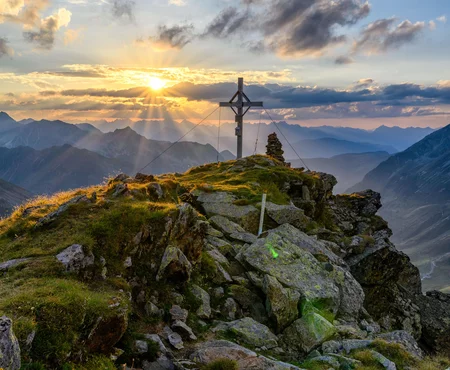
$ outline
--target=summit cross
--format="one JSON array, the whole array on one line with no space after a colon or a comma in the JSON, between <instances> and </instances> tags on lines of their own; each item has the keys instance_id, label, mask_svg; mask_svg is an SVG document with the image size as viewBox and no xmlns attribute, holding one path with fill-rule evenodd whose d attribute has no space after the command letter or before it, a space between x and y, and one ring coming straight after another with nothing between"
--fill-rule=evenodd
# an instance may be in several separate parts
<instances>
[{"instance_id":1,"label":"summit cross","mask_svg":"<svg viewBox=\"0 0 450 370\"><path fill-rule=\"evenodd\" d=\"M246 113L253 107L264 107L263 102L252 102L247 96L244 91L244 79L239 77L238 82L238 90L229 102L221 102L219 107L230 107L236 115L235 121L237 124L235 131L237 138L237 159L242 158L243 150L243 140L244 134L243 119Z\"/></svg>"}]
</instances>

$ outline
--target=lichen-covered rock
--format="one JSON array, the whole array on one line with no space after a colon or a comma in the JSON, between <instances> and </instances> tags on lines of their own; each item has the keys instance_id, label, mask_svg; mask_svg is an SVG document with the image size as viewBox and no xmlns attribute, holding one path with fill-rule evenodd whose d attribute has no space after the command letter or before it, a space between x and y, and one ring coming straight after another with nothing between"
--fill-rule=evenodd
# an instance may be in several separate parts
<instances>
[{"instance_id":1,"label":"lichen-covered rock","mask_svg":"<svg viewBox=\"0 0 450 370\"><path fill-rule=\"evenodd\" d=\"M217 215L210 218L209 221L214 227L222 231L224 234L229 235L235 233L245 233L245 231L241 226L230 220L226 217L218 215Z\"/></svg>"},{"instance_id":2,"label":"lichen-covered rock","mask_svg":"<svg viewBox=\"0 0 450 370\"><path fill-rule=\"evenodd\" d=\"M212 309L211 311L210 301L210 297L208 293L203 289L197 285L193 285L191 288L191 292L194 296L200 303L200 305L196 313L199 318L207 319L211 317Z\"/></svg>"},{"instance_id":3,"label":"lichen-covered rock","mask_svg":"<svg viewBox=\"0 0 450 370\"><path fill-rule=\"evenodd\" d=\"M301 230L305 229L310 222L309 217L305 216L304 211L291 204L292 205L278 205L270 202L266 202L266 211L268 216L279 225L289 224Z\"/></svg>"},{"instance_id":4,"label":"lichen-covered rock","mask_svg":"<svg viewBox=\"0 0 450 370\"><path fill-rule=\"evenodd\" d=\"M426 296L419 295L416 299L416 302L420 309L422 326L422 336L419 340L425 348L432 351L443 355L450 356L450 295L435 291L427 292Z\"/></svg>"},{"instance_id":5,"label":"lichen-covered rock","mask_svg":"<svg viewBox=\"0 0 450 370\"><path fill-rule=\"evenodd\" d=\"M330 271L327 271L317 259L300 245L297 245L288 240L282 230L270 232L266 239L259 239L253 244L243 249L240 258L244 263L256 270L263 273L274 277L282 284L286 287L296 290L305 298L312 301L320 301L326 308L335 313L338 311L340 304L340 292L333 275Z\"/></svg>"},{"instance_id":6,"label":"lichen-covered rock","mask_svg":"<svg viewBox=\"0 0 450 370\"><path fill-rule=\"evenodd\" d=\"M242 342L255 347L264 347L268 349L274 348L278 346L278 343L276 335L272 333L268 327L246 316L245 318L227 323L220 324L215 330L229 332L236 336Z\"/></svg>"},{"instance_id":7,"label":"lichen-covered rock","mask_svg":"<svg viewBox=\"0 0 450 370\"><path fill-rule=\"evenodd\" d=\"M329 341L322 344L322 352L326 354L332 353L337 354L343 353L350 354L353 350L362 349L368 348L373 342L373 340L363 340L347 339L349 340L335 341Z\"/></svg>"},{"instance_id":8,"label":"lichen-covered rock","mask_svg":"<svg viewBox=\"0 0 450 370\"><path fill-rule=\"evenodd\" d=\"M185 282L189 280L192 272L192 265L190 262L180 249L175 247L167 247L163 256L158 273L156 277L157 282L163 279L178 282Z\"/></svg>"},{"instance_id":9,"label":"lichen-covered rock","mask_svg":"<svg viewBox=\"0 0 450 370\"><path fill-rule=\"evenodd\" d=\"M220 359L229 359L237 362L239 370L300 370L299 368L293 365L269 359L263 356L259 356L254 352L237 344L223 340L215 340L201 343L190 356L190 359L201 365L206 365Z\"/></svg>"},{"instance_id":10,"label":"lichen-covered rock","mask_svg":"<svg viewBox=\"0 0 450 370\"><path fill-rule=\"evenodd\" d=\"M193 341L197 340L197 338L190 327L184 322L179 320L177 320L172 324L171 328L176 332L180 334L184 339Z\"/></svg>"},{"instance_id":11,"label":"lichen-covered rock","mask_svg":"<svg viewBox=\"0 0 450 370\"><path fill-rule=\"evenodd\" d=\"M0 318L0 369L9 370L19 370L21 367L21 360L20 349L18 341L13 332L12 324L12 320L4 316Z\"/></svg>"},{"instance_id":12,"label":"lichen-covered rock","mask_svg":"<svg viewBox=\"0 0 450 370\"><path fill-rule=\"evenodd\" d=\"M82 245L75 244L67 248L61 252L56 256L57 260L63 264L67 272L79 273L86 270L94 265L95 260L94 256L92 252L86 252Z\"/></svg>"},{"instance_id":13,"label":"lichen-covered rock","mask_svg":"<svg viewBox=\"0 0 450 370\"><path fill-rule=\"evenodd\" d=\"M275 277L266 274L263 280L263 290L266 296L266 308L269 315L275 322L278 332L280 332L297 319L299 314L298 310L298 306L300 295L297 291L282 286Z\"/></svg>"},{"instance_id":14,"label":"lichen-covered rock","mask_svg":"<svg viewBox=\"0 0 450 370\"><path fill-rule=\"evenodd\" d=\"M188 315L189 314L187 310L183 309L178 305L173 305L170 310L169 312L173 321L179 320L180 321L186 322Z\"/></svg>"},{"instance_id":15,"label":"lichen-covered rock","mask_svg":"<svg viewBox=\"0 0 450 370\"><path fill-rule=\"evenodd\" d=\"M312 350L331 338L335 333L336 331L333 325L324 318L315 312L312 312L305 315L300 319L297 320L282 333L282 340L283 346L290 352L297 352L304 355L308 353Z\"/></svg>"},{"instance_id":16,"label":"lichen-covered rock","mask_svg":"<svg viewBox=\"0 0 450 370\"><path fill-rule=\"evenodd\" d=\"M198 197L197 200L209 218L216 215L222 216L238 224L247 231L250 232L256 233L259 223L259 211L253 205L245 205L241 206L233 203L238 199L233 195L228 193L218 192L209 193L201 192Z\"/></svg>"},{"instance_id":17,"label":"lichen-covered rock","mask_svg":"<svg viewBox=\"0 0 450 370\"><path fill-rule=\"evenodd\" d=\"M389 370L397 370L396 364L381 354L375 351L369 350L371 351L369 351L372 356L384 369Z\"/></svg>"}]
</instances>

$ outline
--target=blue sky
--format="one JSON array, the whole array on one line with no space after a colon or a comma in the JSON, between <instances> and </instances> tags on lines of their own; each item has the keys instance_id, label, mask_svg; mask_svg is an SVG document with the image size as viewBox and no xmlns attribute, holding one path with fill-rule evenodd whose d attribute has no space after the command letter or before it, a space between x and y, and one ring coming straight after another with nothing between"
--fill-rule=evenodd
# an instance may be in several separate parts
<instances>
[{"instance_id":1,"label":"blue sky","mask_svg":"<svg viewBox=\"0 0 450 370\"><path fill-rule=\"evenodd\" d=\"M221 94L216 99L205 96L200 99L173 93L180 83L188 82L194 85L212 85L223 90L223 97L233 93L228 82L234 82L239 75L244 75L249 84L257 84L271 90L267 105L277 117L306 125L330 124L374 127L383 124L444 126L449 121L450 87L450 23L446 20L450 13L450 2L446 0L373 0L368 2L357 0L221 0L0 0L0 108L19 118L59 118L71 121L126 118L130 119L159 118L162 110L175 119L197 119L215 105ZM147 86L148 97L110 96L81 92L93 88L115 91ZM317 101L309 98L321 92L332 99L308 105L294 100ZM295 87L289 99L279 100L276 89ZM352 98L335 99L336 94L366 89L368 93L348 95ZM384 90L393 85L401 85L405 94L387 94ZM164 87L155 92L151 85L153 79L160 79ZM409 94L409 85L414 85L418 95ZM28 9L34 10L34 18L25 18ZM68 95L66 90L80 90L75 95Z\"/></svg>"}]
</instances>

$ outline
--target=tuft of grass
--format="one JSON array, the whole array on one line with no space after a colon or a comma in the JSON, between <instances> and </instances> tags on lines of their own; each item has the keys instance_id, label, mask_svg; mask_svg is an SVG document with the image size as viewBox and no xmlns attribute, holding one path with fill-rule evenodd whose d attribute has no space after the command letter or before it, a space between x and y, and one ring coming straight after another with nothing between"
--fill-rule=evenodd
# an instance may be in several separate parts
<instances>
[{"instance_id":1,"label":"tuft of grass","mask_svg":"<svg viewBox=\"0 0 450 370\"><path fill-rule=\"evenodd\" d=\"M394 362L399 370L416 365L417 361L414 357L407 352L402 345L395 343L391 343L378 339L373 342L371 347L376 351L380 353L387 358Z\"/></svg>"},{"instance_id":2,"label":"tuft of grass","mask_svg":"<svg viewBox=\"0 0 450 370\"><path fill-rule=\"evenodd\" d=\"M238 370L238 364L236 361L224 358L225 359L219 359L203 367L202 366L202 370Z\"/></svg>"}]
</instances>

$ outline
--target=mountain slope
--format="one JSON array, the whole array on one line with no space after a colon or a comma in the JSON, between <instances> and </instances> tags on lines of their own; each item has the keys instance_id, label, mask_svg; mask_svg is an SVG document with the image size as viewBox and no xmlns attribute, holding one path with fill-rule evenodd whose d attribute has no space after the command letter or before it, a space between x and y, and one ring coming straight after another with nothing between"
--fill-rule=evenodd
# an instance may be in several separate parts
<instances>
[{"instance_id":1,"label":"mountain slope","mask_svg":"<svg viewBox=\"0 0 450 370\"><path fill-rule=\"evenodd\" d=\"M338 182L334 190L339 194L344 192L350 187L360 182L367 173L372 170L385 160L390 157L390 154L386 152L372 152L368 153L343 154L329 158L317 158L305 159L305 163L311 170L333 174L336 178ZM294 168L304 167L303 161L297 160L291 163Z\"/></svg>"},{"instance_id":2,"label":"mountain slope","mask_svg":"<svg viewBox=\"0 0 450 370\"><path fill-rule=\"evenodd\" d=\"M440 130L435 132L403 152L392 156L366 175L362 182L349 190L353 191L370 188L380 192L384 200L384 206L380 214L388 220L394 232L393 239L400 248L410 255L413 260L419 267L424 278L424 285L426 289L450 289L450 283L448 277L450 273L450 125Z\"/></svg>"},{"instance_id":3,"label":"mountain slope","mask_svg":"<svg viewBox=\"0 0 450 370\"><path fill-rule=\"evenodd\" d=\"M107 177L121 171L128 172L131 167L128 163L118 160L104 157L96 153L66 145L59 147L53 147L40 151L27 147L22 147L10 149L0 147L0 177L10 182L31 190L34 194L50 194L59 191L99 184Z\"/></svg>"},{"instance_id":4,"label":"mountain slope","mask_svg":"<svg viewBox=\"0 0 450 370\"><path fill-rule=\"evenodd\" d=\"M0 132L3 132L16 128L19 124L7 114L4 112L0 112Z\"/></svg>"},{"instance_id":5,"label":"mountain slope","mask_svg":"<svg viewBox=\"0 0 450 370\"><path fill-rule=\"evenodd\" d=\"M311 140L304 140L293 144L294 147L299 154L301 156L305 158L314 158L318 157L323 158L327 158L342 154L353 153L363 153L384 151L390 153L395 153L396 149L392 147L383 145L360 142L353 142L331 138L321 138L323 139ZM295 157L284 155L288 158L295 158Z\"/></svg>"},{"instance_id":6,"label":"mountain slope","mask_svg":"<svg viewBox=\"0 0 450 370\"><path fill-rule=\"evenodd\" d=\"M30 192L20 187L13 184L0 179L0 218L8 214L12 211L14 207L20 205L33 196Z\"/></svg>"}]
</instances>

